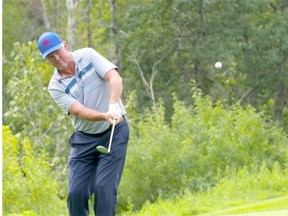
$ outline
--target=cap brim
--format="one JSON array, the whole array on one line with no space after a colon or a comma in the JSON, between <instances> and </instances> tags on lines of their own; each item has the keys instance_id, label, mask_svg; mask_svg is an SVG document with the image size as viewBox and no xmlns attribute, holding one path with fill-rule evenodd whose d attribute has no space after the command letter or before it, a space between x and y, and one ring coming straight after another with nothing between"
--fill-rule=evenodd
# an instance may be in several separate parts
<instances>
[{"instance_id":1,"label":"cap brim","mask_svg":"<svg viewBox=\"0 0 288 216\"><path fill-rule=\"evenodd\" d=\"M53 47L49 49L44 53L43 52L42 57L44 60L47 56L48 55L53 52L61 48L62 47L62 43L60 43L60 44Z\"/></svg>"}]
</instances>

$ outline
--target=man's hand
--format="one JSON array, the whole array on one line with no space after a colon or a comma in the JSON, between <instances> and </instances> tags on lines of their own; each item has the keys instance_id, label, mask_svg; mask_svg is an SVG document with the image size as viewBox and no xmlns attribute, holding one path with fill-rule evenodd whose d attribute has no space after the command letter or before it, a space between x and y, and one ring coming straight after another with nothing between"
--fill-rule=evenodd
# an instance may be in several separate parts
<instances>
[{"instance_id":1,"label":"man's hand","mask_svg":"<svg viewBox=\"0 0 288 216\"><path fill-rule=\"evenodd\" d=\"M115 115L115 114L111 112L108 112L104 114L105 116L106 121L107 121L111 124L115 123L114 122L114 120L116 125L120 123L123 119L124 118L120 115Z\"/></svg>"},{"instance_id":2,"label":"man's hand","mask_svg":"<svg viewBox=\"0 0 288 216\"><path fill-rule=\"evenodd\" d=\"M71 105L69 109L69 113L70 113L76 116L76 117L92 121L108 121L111 125L115 119L117 125L119 123L123 120L122 114L115 114L118 109L116 107L115 109L116 111L115 112L113 111L104 113L96 111L96 110L85 107L80 103L77 101ZM121 110L119 106L120 112Z\"/></svg>"},{"instance_id":3,"label":"man's hand","mask_svg":"<svg viewBox=\"0 0 288 216\"><path fill-rule=\"evenodd\" d=\"M123 114L118 102L116 103L110 103L109 106L109 110L108 112L114 115L114 119L116 123L116 125L122 121L123 119L122 114L123 116ZM111 123L110 120L109 122Z\"/></svg>"}]
</instances>

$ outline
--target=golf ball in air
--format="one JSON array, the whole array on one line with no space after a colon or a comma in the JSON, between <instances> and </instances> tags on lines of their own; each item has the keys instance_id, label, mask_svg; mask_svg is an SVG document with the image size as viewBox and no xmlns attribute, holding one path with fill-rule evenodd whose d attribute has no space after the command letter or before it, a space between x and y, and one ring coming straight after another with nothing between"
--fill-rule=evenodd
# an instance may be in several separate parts
<instances>
[{"instance_id":1,"label":"golf ball in air","mask_svg":"<svg viewBox=\"0 0 288 216\"><path fill-rule=\"evenodd\" d=\"M222 67L222 63L220 62L216 62L215 64L215 68L220 69Z\"/></svg>"}]
</instances>

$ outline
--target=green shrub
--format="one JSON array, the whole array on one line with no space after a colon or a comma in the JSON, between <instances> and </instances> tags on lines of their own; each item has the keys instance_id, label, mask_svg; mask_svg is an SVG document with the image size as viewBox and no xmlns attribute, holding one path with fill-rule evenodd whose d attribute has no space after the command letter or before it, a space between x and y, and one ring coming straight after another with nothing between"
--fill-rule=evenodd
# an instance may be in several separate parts
<instances>
[{"instance_id":1,"label":"green shrub","mask_svg":"<svg viewBox=\"0 0 288 216\"><path fill-rule=\"evenodd\" d=\"M10 74L14 74L10 78L5 90L10 99L9 102L9 109L3 114L3 120L9 127L13 134L19 134L21 140L28 136L36 152L42 148L46 151L50 158L53 158L53 164L55 168L55 172L58 176L57 178L65 179L62 173L66 166L66 157L62 157L69 154L68 136L72 133L73 129L69 119L51 98L47 90L50 78L53 73L53 67L46 62L42 60L37 47L36 42L30 42L27 44L15 43L10 58L14 61L8 61L7 59L3 62L5 69L5 73ZM64 196L64 190L61 195ZM19 89L21 85L21 91Z\"/></svg>"},{"instance_id":2,"label":"green shrub","mask_svg":"<svg viewBox=\"0 0 288 216\"><path fill-rule=\"evenodd\" d=\"M221 180L219 182L216 187L209 191L196 193L193 194L188 191L182 196L177 198L165 200L161 198L155 203L146 202L142 209L138 213L128 212L122 215L130 216L131 215L137 216L160 215L177 216L196 215L204 213L211 213L210 216L258 211L288 208L287 202L288 198L287 194L288 192L288 168L281 169L278 163L275 163L271 172L265 164L249 169L245 167L239 170L235 175L225 177Z\"/></svg>"},{"instance_id":3,"label":"green shrub","mask_svg":"<svg viewBox=\"0 0 288 216\"><path fill-rule=\"evenodd\" d=\"M139 119L138 124L131 128L131 139L129 145L126 165L120 189L120 207L128 206L127 198L132 201L132 205L137 211L146 201L155 202L160 196L164 199L179 195L187 190L193 193L197 192L206 191L214 187L227 173L234 174L243 167L253 168L267 163L267 169L272 169L273 163L278 162L281 169L287 161L287 135L283 133L281 129L276 127L263 113L258 113L251 107L234 106L231 110L220 103L212 104L210 97L203 97L197 92L193 95L194 101L194 106L185 107L183 103L175 99L174 106L174 113L170 124L164 121L165 111L162 105L158 105L157 110L148 110L145 114L143 119Z\"/></svg>"},{"instance_id":4,"label":"green shrub","mask_svg":"<svg viewBox=\"0 0 288 216\"><path fill-rule=\"evenodd\" d=\"M8 127L4 126L2 128L3 142L3 204L3 215L27 215L34 216L38 215L40 216L61 215L66 215L66 203L64 200L60 200L57 194L59 190L59 187L56 181L56 177L54 176L50 165L44 153L40 153L36 156L29 139L19 140L17 136L13 136Z\"/></svg>"}]
</instances>

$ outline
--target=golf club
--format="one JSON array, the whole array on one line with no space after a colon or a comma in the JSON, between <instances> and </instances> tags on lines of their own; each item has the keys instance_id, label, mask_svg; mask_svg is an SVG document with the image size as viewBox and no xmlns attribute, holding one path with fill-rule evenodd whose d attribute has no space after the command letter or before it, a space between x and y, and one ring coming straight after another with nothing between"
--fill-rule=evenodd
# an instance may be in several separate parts
<instances>
[{"instance_id":1,"label":"golf club","mask_svg":"<svg viewBox=\"0 0 288 216\"><path fill-rule=\"evenodd\" d=\"M110 153L112 141L114 132L115 125L116 121L114 119L113 123L109 142L108 150L103 146L97 146L97 147L96 149L100 152L105 154Z\"/></svg>"}]
</instances>

